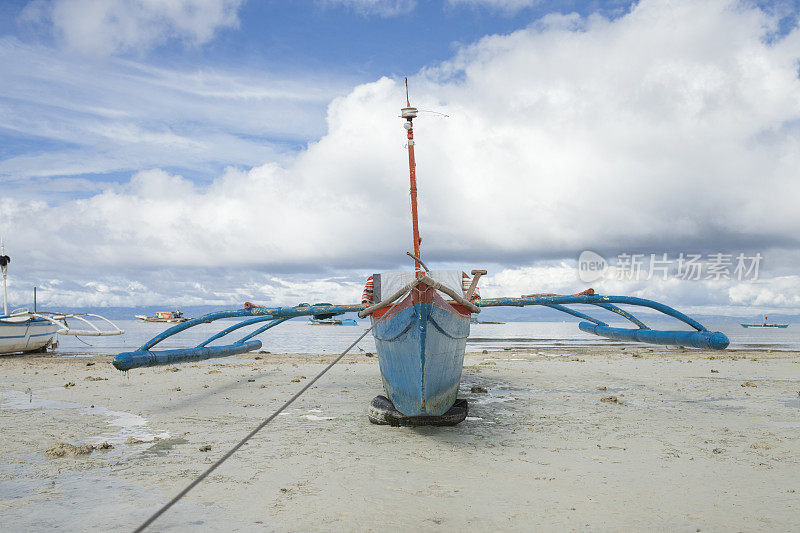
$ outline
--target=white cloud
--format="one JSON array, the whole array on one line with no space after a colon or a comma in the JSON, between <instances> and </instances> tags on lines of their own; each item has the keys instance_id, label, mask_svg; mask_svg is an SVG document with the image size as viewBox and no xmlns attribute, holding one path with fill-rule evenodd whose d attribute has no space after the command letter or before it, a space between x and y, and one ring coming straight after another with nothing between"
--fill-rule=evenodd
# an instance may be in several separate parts
<instances>
[{"instance_id":1,"label":"white cloud","mask_svg":"<svg viewBox=\"0 0 800 533\"><path fill-rule=\"evenodd\" d=\"M158 68L134 61L111 58L100 62L88 61L44 47L24 44L9 38L0 40L0 128L13 132L24 139L37 138L36 149L0 161L0 177L20 179L32 176L83 175L158 167L188 168L207 174L210 168L228 165L255 165L266 160L278 159L288 144L300 144L325 132L324 111L332 95L340 94L352 86L352 82L328 76L312 75L290 77L267 71L253 73L240 70L205 69L189 70Z\"/></svg>"},{"instance_id":2,"label":"white cloud","mask_svg":"<svg viewBox=\"0 0 800 533\"><path fill-rule=\"evenodd\" d=\"M24 20L50 25L54 34L66 47L86 54L101 55L130 52L142 52L158 46L172 39L179 40L193 46L201 45L212 40L218 30L238 26L237 12L243 0L174 0L165 2L160 0L36 0L27 6L22 16Z\"/></svg>"},{"instance_id":3,"label":"white cloud","mask_svg":"<svg viewBox=\"0 0 800 533\"><path fill-rule=\"evenodd\" d=\"M451 61L429 68L410 80L412 102L422 109L447 113L449 118L423 113L415 123L424 257L431 263L458 262L475 268L494 263L499 282L512 293L545 290L572 292L578 278L540 264L525 270L537 257L575 257L584 248L603 252L764 252L765 260L798 247L800 181L800 88L796 68L800 53L800 32L796 29L775 42L763 39L776 22L762 11L727 0L683 1L648 0L618 19L553 15L508 36L491 36L459 51ZM0 231L14 238L16 250L25 247L29 264L53 264L53 257L70 259L85 269L101 272L133 266L148 267L246 269L270 273L344 271L347 275L395 267L410 244L405 138L397 113L405 95L400 82L385 78L358 87L328 105L327 133L295 156L245 170L230 169L208 184L198 184L161 170L141 170L129 183L80 200L52 205L40 201L0 200ZM604 284L600 290L660 297L674 303L711 306L783 304L768 292L759 297L724 284L656 283L639 286ZM168 131L153 142L181 150ZM26 223L29 219L48 220L50 232Z\"/></svg>"},{"instance_id":4,"label":"white cloud","mask_svg":"<svg viewBox=\"0 0 800 533\"><path fill-rule=\"evenodd\" d=\"M323 5L340 5L349 8L358 13L365 15L377 15L383 17L391 17L407 13L413 10L417 4L417 0L317 0L317 2Z\"/></svg>"}]
</instances>

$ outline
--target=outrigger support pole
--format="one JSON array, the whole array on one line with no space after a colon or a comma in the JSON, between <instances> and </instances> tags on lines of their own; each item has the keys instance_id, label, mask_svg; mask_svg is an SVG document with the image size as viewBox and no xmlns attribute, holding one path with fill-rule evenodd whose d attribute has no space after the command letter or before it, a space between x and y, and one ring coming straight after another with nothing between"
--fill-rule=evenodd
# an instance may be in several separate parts
<instances>
[{"instance_id":1,"label":"outrigger support pole","mask_svg":"<svg viewBox=\"0 0 800 533\"><path fill-rule=\"evenodd\" d=\"M254 336L259 334L292 318L302 316L334 316L361 310L364 305L302 304L290 307L263 307L246 304L244 309L214 312L175 325L156 336L134 351L122 353L116 356L111 363L119 370L129 370L134 368L155 366L198 361L240 354L261 348L262 344L260 340L249 340ZM225 329L217 334L212 336L193 348L188 348L156 351L151 349L164 340L191 327L223 319L237 317L251 317ZM260 322L269 322L234 343L220 346L206 346L210 343L236 330Z\"/></svg>"},{"instance_id":2,"label":"outrigger support pole","mask_svg":"<svg viewBox=\"0 0 800 533\"><path fill-rule=\"evenodd\" d=\"M179 349L156 351L138 351L122 353L116 356L112 363L118 370L129 370L135 368L167 365L185 362L191 362L233 355L259 349L263 346L260 340L254 340L246 343L222 346L186 349Z\"/></svg>"},{"instance_id":3,"label":"outrigger support pole","mask_svg":"<svg viewBox=\"0 0 800 533\"><path fill-rule=\"evenodd\" d=\"M533 296L514 298L479 299L474 302L479 308L488 307L542 305L588 321L579 323L579 327L582 331L615 340L677 346L686 346L705 349L722 350L730 344L727 336L720 332L711 332L701 324L688 316L670 307L655 301L635 297L617 296L603 296L593 294ZM613 304L624 304L653 309L683 322L697 331L653 330L633 315ZM570 304L585 304L597 306L616 313L636 325L638 329L619 328L610 326L604 322L565 306Z\"/></svg>"},{"instance_id":4,"label":"outrigger support pole","mask_svg":"<svg viewBox=\"0 0 800 533\"><path fill-rule=\"evenodd\" d=\"M685 346L704 349L722 350L728 346L729 342L726 336L722 332L698 331L668 331L645 329L628 329L597 325L582 321L579 325L579 330L615 340L640 342L652 344L679 346Z\"/></svg>"}]
</instances>

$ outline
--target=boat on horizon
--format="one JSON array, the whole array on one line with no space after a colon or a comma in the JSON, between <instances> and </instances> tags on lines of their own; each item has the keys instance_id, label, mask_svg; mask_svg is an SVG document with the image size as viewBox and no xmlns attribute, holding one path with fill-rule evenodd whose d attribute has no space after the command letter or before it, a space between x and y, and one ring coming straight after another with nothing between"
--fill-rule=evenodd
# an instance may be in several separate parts
<instances>
[{"instance_id":1,"label":"boat on horizon","mask_svg":"<svg viewBox=\"0 0 800 533\"><path fill-rule=\"evenodd\" d=\"M138 315L134 315L134 317L142 321L147 322L174 323L180 323L188 321L189 319L183 316L181 311L176 310L171 312L156 312L155 316Z\"/></svg>"},{"instance_id":2,"label":"boat on horizon","mask_svg":"<svg viewBox=\"0 0 800 533\"><path fill-rule=\"evenodd\" d=\"M504 324L507 322L497 321L479 321L477 318L473 317L470 321L471 324L482 324L495 325Z\"/></svg>"},{"instance_id":3,"label":"boat on horizon","mask_svg":"<svg viewBox=\"0 0 800 533\"><path fill-rule=\"evenodd\" d=\"M359 325L355 319L319 319L312 317L309 320L309 325L322 326L352 326Z\"/></svg>"},{"instance_id":4,"label":"boat on horizon","mask_svg":"<svg viewBox=\"0 0 800 533\"><path fill-rule=\"evenodd\" d=\"M771 323L768 322L768 318L766 315L764 318L764 322L760 324L753 324L739 323L744 328L779 328L783 329L788 328L789 324L785 324Z\"/></svg>"}]
</instances>

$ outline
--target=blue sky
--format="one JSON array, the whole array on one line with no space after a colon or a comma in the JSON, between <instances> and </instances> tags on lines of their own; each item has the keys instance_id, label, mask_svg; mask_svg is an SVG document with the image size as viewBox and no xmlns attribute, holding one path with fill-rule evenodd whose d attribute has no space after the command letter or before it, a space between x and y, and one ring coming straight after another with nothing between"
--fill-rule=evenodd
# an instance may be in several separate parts
<instances>
[{"instance_id":1,"label":"blue sky","mask_svg":"<svg viewBox=\"0 0 800 533\"><path fill-rule=\"evenodd\" d=\"M321 86L312 103L317 105L300 130L237 132L237 136L256 142L267 142L279 151L303 149L307 142L325 134L324 107L330 99L345 93L356 84L372 81L382 76L400 78L450 58L459 48L475 42L485 36L513 32L550 13L603 14L612 18L625 13L631 2L615 0L604 2L580 2L572 0L552 2L456 2L297 0L228 2L237 23L216 28L212 39L199 45L189 43L169 29L159 38L110 51L98 50L94 53L70 53L70 44L48 20L55 6L74 4L76 10L97 2L74 2L8 2L0 6L0 31L4 37L18 40L20 45L43 47L46 53L67 54L67 59L102 61L110 58L130 60L149 67L181 72L205 70L259 77L265 81L274 75L286 81L297 80L303 84ZM4 128L0 132L0 155L4 158L69 150L81 145L81 141ZM200 166L163 163L157 166L198 179L216 173L229 164L253 165L256 159L232 155L209 161ZM107 168L114 165L107 161L101 170L83 175L88 180L126 180L134 168ZM129 70L118 63L111 62L105 67L124 76ZM74 169L59 175L59 168L44 169L48 176L73 174ZM39 113L46 114L45 103L38 100ZM6 98L8 105L19 104L14 98ZM137 4L133 2L111 2L119 4ZM31 6L39 8L33 16Z\"/></svg>"},{"instance_id":2,"label":"blue sky","mask_svg":"<svg viewBox=\"0 0 800 533\"><path fill-rule=\"evenodd\" d=\"M485 294L582 290L574 264L581 250L594 250L610 260L620 254L761 253L765 258L758 281L600 280L594 286L603 291L654 297L711 313L800 312L799 219L795 207L800 134L798 1L658 0L593 2L516 0L315 0L291 1L188 0L170 5L131 0L42 0L0 3L0 231L13 258L11 296L23 302L34 283L57 305L235 304L244 299L283 302L356 299L365 274L403 267L408 238L407 189L403 131L396 111L403 102L402 77L409 76L413 101L425 112L416 124L425 258L441 267L489 268Z\"/></svg>"}]
</instances>

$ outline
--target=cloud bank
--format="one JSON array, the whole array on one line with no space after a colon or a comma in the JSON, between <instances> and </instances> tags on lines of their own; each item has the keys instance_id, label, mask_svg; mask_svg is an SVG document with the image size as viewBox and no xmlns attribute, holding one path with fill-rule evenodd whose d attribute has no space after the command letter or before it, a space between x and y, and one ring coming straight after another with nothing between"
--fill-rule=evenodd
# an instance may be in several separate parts
<instances>
[{"instance_id":1,"label":"cloud bank","mask_svg":"<svg viewBox=\"0 0 800 533\"><path fill-rule=\"evenodd\" d=\"M615 292L648 291L690 303L700 298L718 307L754 304L797 307L798 302L777 296L789 286L800 288L800 282L775 259L798 248L800 183L795 176L800 165L800 32L796 28L775 39L776 20L758 8L725 0L688 1L642 0L627 15L611 20L600 16L550 15L511 35L494 35L459 50L451 60L428 68L409 80L413 104L448 116L423 112L415 124L424 255L430 263L497 267L484 295L577 288L575 269L558 263L588 248L608 254L623 252L762 252L774 279L745 289L729 284L664 282L644 287L606 283L601 288ZM358 87L328 104L325 134L294 156L246 169L230 168L210 182L196 182L158 168L137 172L127 184L109 186L87 198L57 203L8 198L0 200L1 230L29 253L28 264L53 265L53 257L69 257L73 267L103 273L135 268L192 271L206 290L218 280L198 267L250 273L256 293L272 299L276 293L256 288L261 281L306 273L343 272L354 281L336 293L357 295L357 275L397 266L410 245L405 140L397 109L405 102L401 80L384 78ZM47 220L48 232L25 220Z\"/></svg>"}]
</instances>

